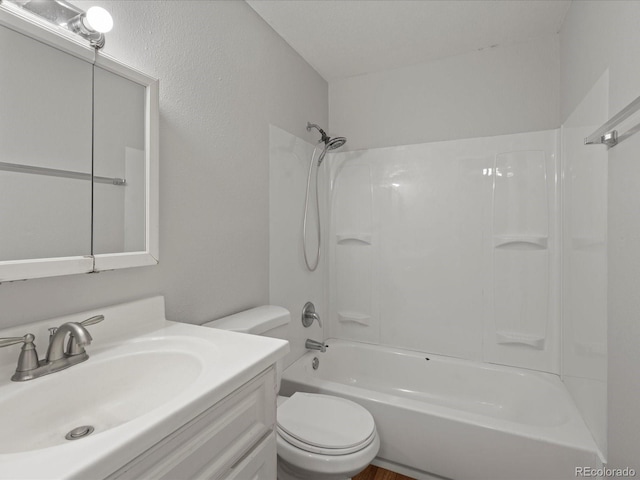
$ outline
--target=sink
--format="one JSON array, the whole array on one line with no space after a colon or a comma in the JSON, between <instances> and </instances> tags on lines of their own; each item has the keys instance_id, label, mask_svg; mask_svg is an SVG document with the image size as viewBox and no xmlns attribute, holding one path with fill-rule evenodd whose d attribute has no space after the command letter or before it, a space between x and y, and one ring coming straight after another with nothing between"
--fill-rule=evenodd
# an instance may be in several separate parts
<instances>
[{"instance_id":1,"label":"sink","mask_svg":"<svg viewBox=\"0 0 640 480\"><path fill-rule=\"evenodd\" d=\"M101 313L106 320L88 327L94 341L85 348L89 356L86 361L49 375L23 382L10 381L17 364L19 345L0 349L0 480L69 479L105 478L150 449L282 358L288 350L287 341L220 330L166 320L162 296L127 303L0 330L0 337L22 336L27 332L35 335L40 358L45 354L49 328L68 322L78 322ZM94 427L93 431L72 441L64 438L71 431L84 426Z\"/></svg>"},{"instance_id":2,"label":"sink","mask_svg":"<svg viewBox=\"0 0 640 480\"><path fill-rule=\"evenodd\" d=\"M173 339L170 343L166 339L141 341L92 355L88 361L60 372L25 383L13 392L7 391L0 400L0 423L4 432L0 437L0 453L11 453L35 450L69 442L64 436L73 429L82 426L91 426L95 429L91 435L97 435L143 415L171 400L193 382L202 371L203 365L200 359L189 351L194 349L188 339ZM17 411L29 411L29 416L16 416Z\"/></svg>"}]
</instances>

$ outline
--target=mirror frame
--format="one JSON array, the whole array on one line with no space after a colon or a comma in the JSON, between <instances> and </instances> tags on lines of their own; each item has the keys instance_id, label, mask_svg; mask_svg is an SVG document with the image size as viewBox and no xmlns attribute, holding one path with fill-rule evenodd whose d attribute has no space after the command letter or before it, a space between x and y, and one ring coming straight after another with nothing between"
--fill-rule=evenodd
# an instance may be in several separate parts
<instances>
[{"instance_id":1,"label":"mirror frame","mask_svg":"<svg viewBox=\"0 0 640 480\"><path fill-rule=\"evenodd\" d=\"M157 264L159 259L159 184L158 171L159 155L158 151L159 139L159 81L102 54L97 54L93 65L102 68L134 82L145 87L145 168L145 247L142 251L101 254L93 254L94 262L93 271L97 272L101 271Z\"/></svg>"},{"instance_id":2,"label":"mirror frame","mask_svg":"<svg viewBox=\"0 0 640 480\"><path fill-rule=\"evenodd\" d=\"M63 28L51 24L9 2L0 0L0 25L25 35L38 41L121 76L141 85L146 88L145 130L145 248L141 251L78 256L0 261L0 282L83 273L88 273L133 267L155 265L159 260L159 81L99 52L89 45L89 42Z\"/></svg>"}]
</instances>

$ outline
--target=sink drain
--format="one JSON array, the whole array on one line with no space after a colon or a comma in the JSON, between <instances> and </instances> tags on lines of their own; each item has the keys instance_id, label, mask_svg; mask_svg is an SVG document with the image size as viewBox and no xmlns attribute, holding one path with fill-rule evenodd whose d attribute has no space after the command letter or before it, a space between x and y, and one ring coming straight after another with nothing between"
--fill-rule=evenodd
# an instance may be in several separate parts
<instances>
[{"instance_id":1,"label":"sink drain","mask_svg":"<svg viewBox=\"0 0 640 480\"><path fill-rule=\"evenodd\" d=\"M73 429L64 436L68 440L76 440L85 437L89 435L94 431L94 427L86 425L84 426L80 426Z\"/></svg>"}]
</instances>

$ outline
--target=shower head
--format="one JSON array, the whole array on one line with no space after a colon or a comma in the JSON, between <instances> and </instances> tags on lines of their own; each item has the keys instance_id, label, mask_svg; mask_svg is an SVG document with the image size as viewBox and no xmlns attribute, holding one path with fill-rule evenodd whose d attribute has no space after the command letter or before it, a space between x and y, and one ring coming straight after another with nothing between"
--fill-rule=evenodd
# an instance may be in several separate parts
<instances>
[{"instance_id":1,"label":"shower head","mask_svg":"<svg viewBox=\"0 0 640 480\"><path fill-rule=\"evenodd\" d=\"M320 166L325 157L325 156L328 151L337 149L343 146L346 142L346 137L336 137L332 139L328 138L322 151L317 161L317 165Z\"/></svg>"},{"instance_id":2,"label":"shower head","mask_svg":"<svg viewBox=\"0 0 640 480\"><path fill-rule=\"evenodd\" d=\"M336 137L328 139L328 142L326 142L326 146L328 147L328 150L332 150L337 149L341 147L346 143L347 139L344 137Z\"/></svg>"}]
</instances>

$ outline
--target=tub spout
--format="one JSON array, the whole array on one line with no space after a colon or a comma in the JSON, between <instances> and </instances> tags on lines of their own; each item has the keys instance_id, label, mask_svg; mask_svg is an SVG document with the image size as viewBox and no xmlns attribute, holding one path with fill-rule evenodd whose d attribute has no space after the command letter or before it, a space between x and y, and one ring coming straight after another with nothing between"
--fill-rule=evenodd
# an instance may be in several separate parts
<instances>
[{"instance_id":1,"label":"tub spout","mask_svg":"<svg viewBox=\"0 0 640 480\"><path fill-rule=\"evenodd\" d=\"M307 339L305 343L305 348L312 350L317 350L324 353L325 352L327 347L324 343L316 341L311 339Z\"/></svg>"}]
</instances>

